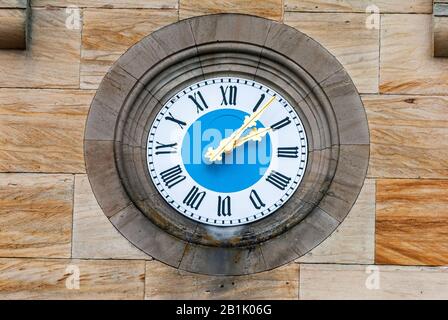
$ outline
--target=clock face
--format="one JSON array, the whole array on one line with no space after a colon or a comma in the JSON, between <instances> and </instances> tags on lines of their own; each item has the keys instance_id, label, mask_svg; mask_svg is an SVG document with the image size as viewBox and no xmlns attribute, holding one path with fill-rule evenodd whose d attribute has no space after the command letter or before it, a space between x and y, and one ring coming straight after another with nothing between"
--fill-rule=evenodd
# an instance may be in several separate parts
<instances>
[{"instance_id":1,"label":"clock face","mask_svg":"<svg viewBox=\"0 0 448 320\"><path fill-rule=\"evenodd\" d=\"M212 14L186 19L157 30L126 51L104 77L89 110L84 139L84 154L87 173L95 196L106 216L123 236L148 255L178 269L209 275L241 275L270 270L297 259L324 241L343 221L354 204L363 185L369 163L370 143L367 120L361 99L349 75L343 67L328 51L306 35L288 26L259 17L239 14Z\"/></svg>"},{"instance_id":2,"label":"clock face","mask_svg":"<svg viewBox=\"0 0 448 320\"><path fill-rule=\"evenodd\" d=\"M180 213L202 223L219 226L232 226L246 224L263 218L275 212L287 201L296 190L300 183L306 167L308 154L306 133L299 117L287 100L268 86L254 81L235 77L209 78L181 89L159 111L149 131L147 143L147 164L152 181L163 198Z\"/></svg>"}]
</instances>

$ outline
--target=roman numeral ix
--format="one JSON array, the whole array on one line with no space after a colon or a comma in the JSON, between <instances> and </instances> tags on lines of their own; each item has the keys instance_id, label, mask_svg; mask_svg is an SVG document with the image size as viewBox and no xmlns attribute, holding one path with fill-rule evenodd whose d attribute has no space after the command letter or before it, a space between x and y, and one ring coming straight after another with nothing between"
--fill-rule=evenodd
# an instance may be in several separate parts
<instances>
[{"instance_id":1,"label":"roman numeral ix","mask_svg":"<svg viewBox=\"0 0 448 320\"><path fill-rule=\"evenodd\" d=\"M189 192L183 201L183 203L192 208L196 210L198 209L202 202L206 194L206 192L205 191L199 192L199 188L195 186L189 191Z\"/></svg>"},{"instance_id":2,"label":"roman numeral ix","mask_svg":"<svg viewBox=\"0 0 448 320\"><path fill-rule=\"evenodd\" d=\"M164 171L160 173L161 178L165 184L165 186L169 189L186 179L186 176L182 175L182 170L180 166L181 165L177 165Z\"/></svg>"},{"instance_id":3,"label":"roman numeral ix","mask_svg":"<svg viewBox=\"0 0 448 320\"><path fill-rule=\"evenodd\" d=\"M164 144L159 142L156 142L157 144L156 148L155 146L156 151L155 153L156 155L165 154L176 153L177 151L177 143L168 144Z\"/></svg>"},{"instance_id":4,"label":"roman numeral ix","mask_svg":"<svg viewBox=\"0 0 448 320\"><path fill-rule=\"evenodd\" d=\"M291 180L292 179L288 177L274 170L273 170L266 179L266 180L272 184L276 187L282 190L286 190L285 189Z\"/></svg>"}]
</instances>

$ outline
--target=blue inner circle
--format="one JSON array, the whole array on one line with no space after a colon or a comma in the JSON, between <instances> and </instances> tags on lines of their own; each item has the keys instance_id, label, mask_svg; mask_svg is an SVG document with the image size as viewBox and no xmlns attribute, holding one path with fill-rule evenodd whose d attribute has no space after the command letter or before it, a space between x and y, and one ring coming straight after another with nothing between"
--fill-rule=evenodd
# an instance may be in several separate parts
<instances>
[{"instance_id":1,"label":"blue inner circle","mask_svg":"<svg viewBox=\"0 0 448 320\"><path fill-rule=\"evenodd\" d=\"M209 147L216 148L222 139L230 136L234 131L242 126L244 118L248 114L242 111L233 109L222 109L210 112L202 116L190 126L183 140L181 152L183 162L186 169L192 178L200 185L205 188L218 192L236 192L247 188L254 184L262 177L269 166L271 159L271 141L268 133L260 142L250 141L235 149L231 153L223 154L222 160L211 163L205 158L205 154ZM257 121L257 128L263 128L262 122ZM248 129L242 136L246 135L250 129Z\"/></svg>"}]
</instances>

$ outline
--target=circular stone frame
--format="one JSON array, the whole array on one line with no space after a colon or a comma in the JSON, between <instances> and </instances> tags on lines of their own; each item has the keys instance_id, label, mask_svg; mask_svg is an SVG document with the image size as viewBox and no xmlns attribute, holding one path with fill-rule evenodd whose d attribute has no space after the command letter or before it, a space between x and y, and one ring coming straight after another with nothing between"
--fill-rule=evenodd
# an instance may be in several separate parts
<instances>
[{"instance_id":1,"label":"circular stone frame","mask_svg":"<svg viewBox=\"0 0 448 320\"><path fill-rule=\"evenodd\" d=\"M93 191L102 210L119 232L138 248L158 260L177 268L192 272L215 275L239 275L259 272L275 268L300 257L318 245L332 233L346 217L357 198L366 176L369 158L369 132L363 104L351 79L340 63L326 50L311 38L295 29L280 23L259 17L237 14L218 14L187 19L159 29L133 46L116 61L104 78L93 100L88 116L84 141L86 169ZM146 164L146 141L151 124L158 112L177 90L195 82L218 76L237 76L266 84L284 96L300 116L308 138L308 163L303 179L297 190L281 209L265 218L246 225L229 227L219 227L202 224L184 217L165 202L152 183Z\"/></svg>"}]
</instances>

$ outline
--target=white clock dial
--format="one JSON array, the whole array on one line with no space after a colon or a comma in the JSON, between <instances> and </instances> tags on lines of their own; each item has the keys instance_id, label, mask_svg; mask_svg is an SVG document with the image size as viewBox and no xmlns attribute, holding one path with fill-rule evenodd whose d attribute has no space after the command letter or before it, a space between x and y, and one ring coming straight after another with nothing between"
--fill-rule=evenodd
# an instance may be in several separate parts
<instances>
[{"instance_id":1,"label":"white clock dial","mask_svg":"<svg viewBox=\"0 0 448 320\"><path fill-rule=\"evenodd\" d=\"M251 80L233 77L207 79L182 89L173 96L160 110L150 129L147 144L147 157L148 169L153 182L164 199L177 211L191 219L207 224L221 226L233 226L249 223L268 216L280 208L291 196L300 184L306 168L308 151L306 133L299 117L289 102L271 88ZM255 122L242 131L237 144L234 140L229 146L235 146L230 152L221 154L222 159L212 161L205 155L209 149L217 150L224 139L229 138L244 125L245 117L252 117L260 112ZM271 103L265 107L271 99Z\"/></svg>"}]
</instances>

